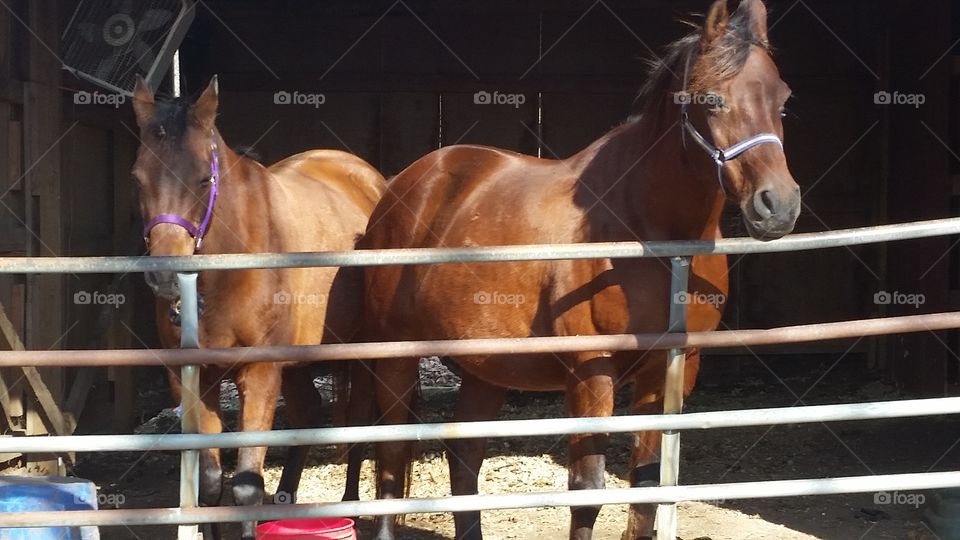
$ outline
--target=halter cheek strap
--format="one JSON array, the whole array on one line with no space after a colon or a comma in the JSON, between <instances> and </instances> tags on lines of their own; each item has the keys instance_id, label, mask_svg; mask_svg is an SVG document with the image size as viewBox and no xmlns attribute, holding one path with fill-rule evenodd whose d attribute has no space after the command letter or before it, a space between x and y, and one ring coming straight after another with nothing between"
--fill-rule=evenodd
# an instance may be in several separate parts
<instances>
[{"instance_id":1,"label":"halter cheek strap","mask_svg":"<svg viewBox=\"0 0 960 540\"><path fill-rule=\"evenodd\" d=\"M780 137L772 133L761 133L743 140L725 149L718 148L705 137L692 123L689 116L689 104L691 100L687 99L681 102L681 136L683 140L684 147L686 147L686 135L689 134L693 139L709 156L717 166L718 181L722 192L726 193L722 174L724 165L728 162L734 160L753 148L765 144L777 144L782 150L784 146ZM687 55L683 83L683 93L687 96L688 80L691 56Z\"/></svg>"},{"instance_id":2,"label":"halter cheek strap","mask_svg":"<svg viewBox=\"0 0 960 540\"><path fill-rule=\"evenodd\" d=\"M205 214L199 226L194 225L193 222L177 214L160 214L151 219L144 227L143 235L145 241L149 246L149 236L152 229L159 224L164 223L175 225L185 229L195 241L195 252L200 250L204 238L211 222L218 194L220 174L219 169L219 153L215 135L213 135L211 146L210 185L210 190Z\"/></svg>"}]
</instances>

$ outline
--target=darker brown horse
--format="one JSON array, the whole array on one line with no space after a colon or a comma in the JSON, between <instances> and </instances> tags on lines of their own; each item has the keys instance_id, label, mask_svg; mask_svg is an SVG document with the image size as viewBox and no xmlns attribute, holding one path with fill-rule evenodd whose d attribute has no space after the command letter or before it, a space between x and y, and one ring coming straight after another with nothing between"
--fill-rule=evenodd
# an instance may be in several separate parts
<instances>
[{"instance_id":1,"label":"darker brown horse","mask_svg":"<svg viewBox=\"0 0 960 540\"><path fill-rule=\"evenodd\" d=\"M373 213L361 248L455 247L621 241L718 240L721 214L727 200L738 204L748 231L754 238L773 240L791 232L800 209L799 189L788 168L782 145L782 111L791 92L780 77L767 40L767 12L761 0L744 0L731 17L725 0L715 2L702 29L672 45L641 94L641 113L567 160L546 160L482 146L451 146L426 155L396 177ZM366 317L371 340L403 340L559 336L662 332L668 328L671 272L668 262L652 259L623 259L377 267L366 271ZM576 417L612 415L616 388L634 383L633 410L644 413L662 411L665 352L623 353L599 350L586 353L455 357L464 374L454 421L488 420L498 415L507 389L566 392L567 412ZM417 358L376 362L378 404L385 423L406 423L417 376ZM569 488L603 488L607 434L571 436L569 447ZM453 494L477 493L477 477L485 451L485 440L460 440L447 443ZM410 444L386 443L378 446L378 488L382 498L402 497ZM724 256L702 256L693 259L690 298L726 298L728 264ZM637 486L656 484L660 433L642 433L635 438L630 484ZM715 329L720 321L722 303L692 303L687 327L695 332ZM626 538L650 537L653 526L653 505L632 507ZM599 506L573 507L570 538L590 538ZM457 539L481 538L479 511L455 515ZM689 351L684 390L691 391L699 364L698 351ZM388 515L378 524L378 539L394 539L394 520Z\"/></svg>"},{"instance_id":2,"label":"darker brown horse","mask_svg":"<svg viewBox=\"0 0 960 540\"><path fill-rule=\"evenodd\" d=\"M215 79L193 104L181 99L158 100L138 81L133 103L142 140L132 174L139 187L141 211L146 225L144 234L151 255L329 251L352 250L385 186L383 177L361 158L339 151L315 150L292 156L268 168L230 150L215 127L218 93ZM343 342L354 338L359 327L363 296L360 272L333 268L201 272L198 287L205 304L199 327L201 346L213 348ZM320 398L313 385L313 379L303 366L262 362L233 368L205 367L201 370L199 428L203 434L222 431L219 400L221 379L234 378L240 394L240 431L271 430L278 396L284 395L289 423L295 427L315 427L318 420ZM232 496L239 505L261 504L264 490L262 472L266 448L240 448ZM157 297L157 321L163 346L178 347L179 329L171 318L171 304L180 296L174 272L148 274L147 279ZM221 499L222 475L219 449L201 450L200 498L204 504L215 505ZM293 502L308 447L291 448L278 491L287 493L287 502ZM178 372L170 371L175 398L181 398ZM243 539L254 539L254 522L243 523Z\"/></svg>"}]
</instances>

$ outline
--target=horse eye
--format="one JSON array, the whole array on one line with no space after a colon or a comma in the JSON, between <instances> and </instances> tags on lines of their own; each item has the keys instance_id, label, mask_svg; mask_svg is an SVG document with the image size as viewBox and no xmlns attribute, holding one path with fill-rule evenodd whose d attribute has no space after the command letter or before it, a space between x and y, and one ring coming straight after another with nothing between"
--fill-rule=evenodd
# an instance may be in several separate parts
<instances>
[{"instance_id":1,"label":"horse eye","mask_svg":"<svg viewBox=\"0 0 960 540\"><path fill-rule=\"evenodd\" d=\"M212 176L208 176L201 180L200 185L202 187L206 187L210 185L212 181Z\"/></svg>"}]
</instances>

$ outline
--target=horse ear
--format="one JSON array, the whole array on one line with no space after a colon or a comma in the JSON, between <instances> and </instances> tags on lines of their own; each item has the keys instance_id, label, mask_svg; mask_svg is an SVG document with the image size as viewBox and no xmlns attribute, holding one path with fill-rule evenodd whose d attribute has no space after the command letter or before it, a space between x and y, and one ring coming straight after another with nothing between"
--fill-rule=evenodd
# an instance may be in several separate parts
<instances>
[{"instance_id":1,"label":"horse ear","mask_svg":"<svg viewBox=\"0 0 960 540\"><path fill-rule=\"evenodd\" d=\"M143 78L138 73L136 80L133 96L132 103L138 126L142 129L152 120L155 114L155 108L154 94L148 87Z\"/></svg>"},{"instance_id":2,"label":"horse ear","mask_svg":"<svg viewBox=\"0 0 960 540\"><path fill-rule=\"evenodd\" d=\"M738 8L738 14L744 17L748 20L752 35L761 43L768 44L768 12L763 0L742 0Z\"/></svg>"},{"instance_id":3,"label":"horse ear","mask_svg":"<svg viewBox=\"0 0 960 540\"><path fill-rule=\"evenodd\" d=\"M199 127L207 129L212 129L214 125L218 107L218 98L219 94L218 83L218 77L214 75L207 87L196 101L192 108L192 116L194 121Z\"/></svg>"},{"instance_id":4,"label":"horse ear","mask_svg":"<svg viewBox=\"0 0 960 540\"><path fill-rule=\"evenodd\" d=\"M729 12L727 6L727 0L716 0L709 11L703 31L701 39L702 47L705 49L712 45L715 41L726 34L729 22Z\"/></svg>"}]
</instances>

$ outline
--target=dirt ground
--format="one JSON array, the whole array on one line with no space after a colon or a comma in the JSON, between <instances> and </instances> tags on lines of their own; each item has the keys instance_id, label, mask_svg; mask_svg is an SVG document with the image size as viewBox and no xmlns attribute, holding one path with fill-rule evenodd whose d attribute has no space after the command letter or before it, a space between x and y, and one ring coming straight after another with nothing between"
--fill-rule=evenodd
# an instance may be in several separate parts
<instances>
[{"instance_id":1,"label":"dirt ground","mask_svg":"<svg viewBox=\"0 0 960 540\"><path fill-rule=\"evenodd\" d=\"M683 433L681 484L696 484L951 470L960 469L960 420L948 417L695 431ZM680 504L680 536L686 540L799 539L935 539L922 522L923 506L881 504L874 494L847 495ZM786 406L822 404L902 399L893 389L877 381L865 382L858 362L834 365L836 359L826 357L762 376L735 374L710 378L714 384L701 384L687 404L686 412ZM125 508L176 506L179 454L172 452L84 455L74 474L96 481L104 493L123 494ZM481 475L481 494L566 490L566 443L562 437L491 440ZM569 512L565 507L484 512L483 526L486 539L565 539ZM335 501L341 498L346 466L333 463L333 448L314 448L301 484L299 502ZM438 442L422 443L413 471L412 497L449 496L447 464ZM558 417L563 415L562 394L512 394L500 417L509 419ZM409 515L398 537L415 540L453 538L452 514ZM456 388L433 386L424 390L422 410L428 422L444 421L456 397ZM629 455L629 435L615 435L608 453L608 487L624 487ZM626 506L607 506L598 518L595 539L618 540L626 522ZM104 540L175 538L174 528L102 528ZM265 474L268 493L275 491L285 449L271 449ZM140 427L142 431L161 432L178 428L169 412ZM372 463L367 460L362 481L363 499L373 497ZM425 374L431 384L449 384L452 379L433 366ZM229 411L234 410L231 386L224 386L224 399ZM372 523L364 518L359 524L361 538L368 537ZM618 414L626 414L626 393L618 396ZM225 459L229 469L236 453L227 453ZM909 494L931 499L930 493Z\"/></svg>"}]
</instances>

